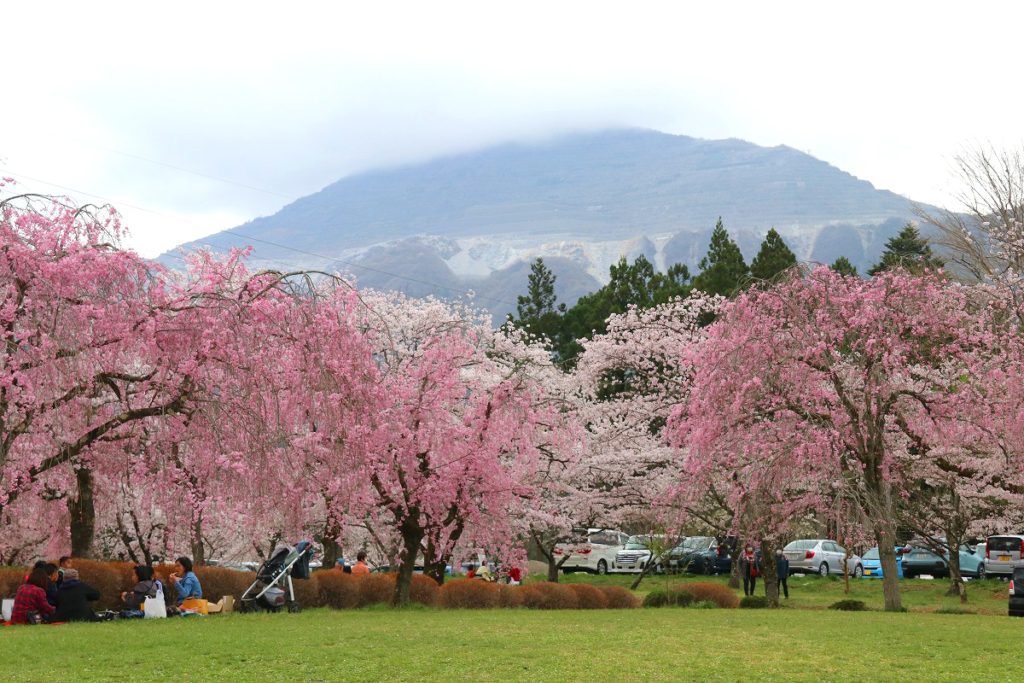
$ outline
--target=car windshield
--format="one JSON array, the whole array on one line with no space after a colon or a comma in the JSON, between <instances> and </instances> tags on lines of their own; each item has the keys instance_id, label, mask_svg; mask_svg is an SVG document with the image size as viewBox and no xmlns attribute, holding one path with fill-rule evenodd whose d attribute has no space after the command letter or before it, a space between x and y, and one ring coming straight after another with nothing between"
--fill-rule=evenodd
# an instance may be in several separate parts
<instances>
[{"instance_id":1,"label":"car windshield","mask_svg":"<svg viewBox=\"0 0 1024 683\"><path fill-rule=\"evenodd\" d=\"M683 547L688 550L701 550L709 548L714 539L710 537L690 537L686 539Z\"/></svg>"},{"instance_id":2,"label":"car windshield","mask_svg":"<svg viewBox=\"0 0 1024 683\"><path fill-rule=\"evenodd\" d=\"M864 554L862 559L867 560L879 560L879 553L877 548L872 548Z\"/></svg>"},{"instance_id":3,"label":"car windshield","mask_svg":"<svg viewBox=\"0 0 1024 683\"><path fill-rule=\"evenodd\" d=\"M818 541L812 540L800 540L792 542L785 547L784 550L809 550L813 549L818 545Z\"/></svg>"},{"instance_id":4,"label":"car windshield","mask_svg":"<svg viewBox=\"0 0 1024 683\"><path fill-rule=\"evenodd\" d=\"M628 540L625 546L625 550L644 550L648 549L646 537L638 536L631 536Z\"/></svg>"}]
</instances>

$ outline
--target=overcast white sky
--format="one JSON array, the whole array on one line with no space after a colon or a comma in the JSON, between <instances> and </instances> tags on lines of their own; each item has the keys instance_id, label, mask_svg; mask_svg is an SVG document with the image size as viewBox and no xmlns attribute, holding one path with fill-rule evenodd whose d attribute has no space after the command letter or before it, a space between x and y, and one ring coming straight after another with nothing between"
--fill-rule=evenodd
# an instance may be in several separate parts
<instances>
[{"instance_id":1,"label":"overcast white sky","mask_svg":"<svg viewBox=\"0 0 1024 683\"><path fill-rule=\"evenodd\" d=\"M982 140L1001 146L1021 145L1024 93L1019 83L1022 54L1015 36L1024 19L1024 3L855 2L763 3L616 2L322 3L60 3L14 0L5 4L0 35L6 67L0 121L0 174L17 177L27 191L61 192L50 183L114 200L128 219L133 247L148 255L262 215L355 171L412 162L499 142L617 126L638 126L706 138L738 137L763 145L785 144L809 152L874 184L921 201L949 204L948 160L963 145ZM113 150L255 188L249 189L106 150Z\"/></svg>"}]
</instances>

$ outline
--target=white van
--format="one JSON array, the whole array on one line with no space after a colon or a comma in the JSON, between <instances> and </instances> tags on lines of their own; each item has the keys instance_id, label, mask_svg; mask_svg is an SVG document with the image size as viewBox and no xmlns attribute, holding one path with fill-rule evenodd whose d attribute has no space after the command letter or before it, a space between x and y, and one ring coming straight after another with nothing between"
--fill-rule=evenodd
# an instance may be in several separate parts
<instances>
[{"instance_id":1,"label":"white van","mask_svg":"<svg viewBox=\"0 0 1024 683\"><path fill-rule=\"evenodd\" d=\"M989 536L985 545L986 567L986 573L990 576L1011 577L1015 566L1021 566L1024 561L1024 535L1008 535L999 535Z\"/></svg>"},{"instance_id":2,"label":"white van","mask_svg":"<svg viewBox=\"0 0 1024 683\"><path fill-rule=\"evenodd\" d=\"M574 541L557 544L554 550L557 559L564 554L571 555L562 565L563 572L568 573L583 571L599 574L607 574L614 564L617 553L624 548L629 537L620 531L607 529L590 528L573 530Z\"/></svg>"}]
</instances>

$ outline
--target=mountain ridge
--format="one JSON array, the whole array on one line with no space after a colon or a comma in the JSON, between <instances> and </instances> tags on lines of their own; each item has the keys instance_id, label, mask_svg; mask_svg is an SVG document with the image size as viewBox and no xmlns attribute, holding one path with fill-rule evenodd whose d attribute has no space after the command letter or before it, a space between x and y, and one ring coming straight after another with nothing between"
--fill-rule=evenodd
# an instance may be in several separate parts
<instances>
[{"instance_id":1,"label":"mountain ridge","mask_svg":"<svg viewBox=\"0 0 1024 683\"><path fill-rule=\"evenodd\" d=\"M767 229L776 227L801 261L830 262L843 254L863 270L880 254L884 242L912 218L911 201L786 145L763 147L739 139L707 140L640 129L619 129L597 133L577 133L542 142L503 144L426 162L354 174L289 204L273 215L257 218L233 230L188 243L183 248L243 246L250 237L284 246L255 243L254 260L275 259L300 265L354 270L363 286L392 286L407 277L405 290L414 295L473 289L488 291L504 303L487 306L500 318L526 283L513 283L519 264L539 256L560 261L558 298L569 303L606 280L609 263L643 253L662 269L677 261L696 267L719 215L749 261ZM322 255L321 260L292 252L288 247Z\"/></svg>"}]
</instances>

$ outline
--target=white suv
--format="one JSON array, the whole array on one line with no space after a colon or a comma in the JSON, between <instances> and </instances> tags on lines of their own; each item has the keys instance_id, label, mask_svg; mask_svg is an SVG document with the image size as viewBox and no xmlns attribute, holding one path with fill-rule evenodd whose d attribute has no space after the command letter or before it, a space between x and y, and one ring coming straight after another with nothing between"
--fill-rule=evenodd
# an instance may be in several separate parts
<instances>
[{"instance_id":1,"label":"white suv","mask_svg":"<svg viewBox=\"0 0 1024 683\"><path fill-rule=\"evenodd\" d=\"M569 558L561 565L564 573L583 571L599 574L606 574L613 566L617 553L625 547L628 536L620 531L595 528L573 530L574 541L557 544L554 550L556 556L570 554Z\"/></svg>"}]
</instances>

